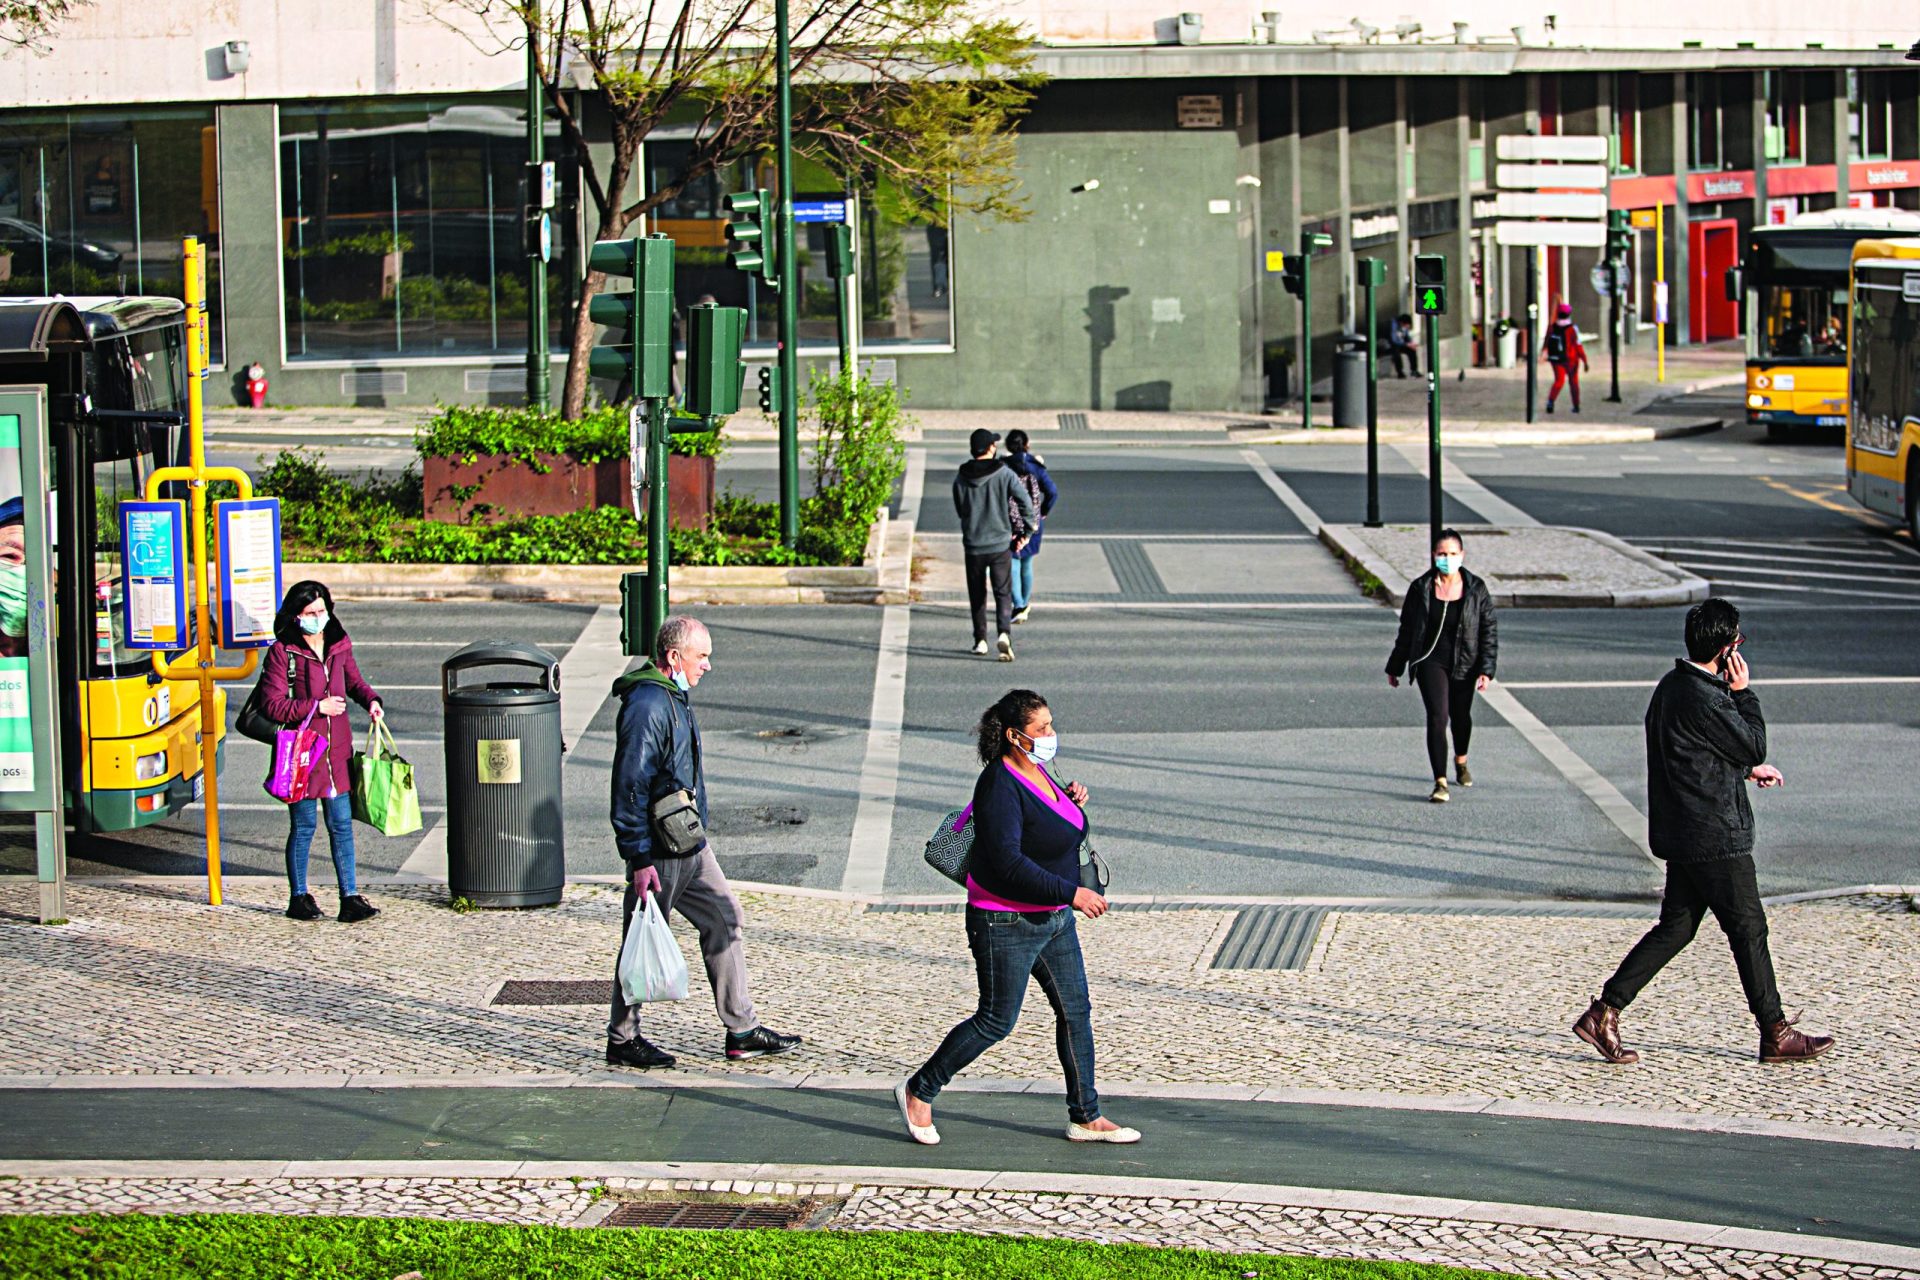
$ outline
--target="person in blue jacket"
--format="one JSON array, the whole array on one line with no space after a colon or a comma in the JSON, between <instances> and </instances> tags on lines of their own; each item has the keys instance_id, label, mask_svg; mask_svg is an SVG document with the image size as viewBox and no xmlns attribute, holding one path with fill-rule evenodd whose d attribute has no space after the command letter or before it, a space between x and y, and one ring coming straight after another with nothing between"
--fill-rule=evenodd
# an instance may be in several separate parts
<instances>
[{"instance_id":1,"label":"person in blue jacket","mask_svg":"<svg viewBox=\"0 0 1920 1280\"><path fill-rule=\"evenodd\" d=\"M932 1120L932 1103L955 1075L1014 1030L1030 977L1038 980L1055 1014L1057 1046L1066 1081L1069 1121L1064 1136L1075 1142L1134 1143L1141 1135L1102 1116L1094 1083L1094 1048L1087 981L1073 911L1095 920L1109 909L1105 897L1080 883L1079 849L1087 834L1087 789L1076 781L1060 785L1046 769L1059 744L1046 700L1031 690L1011 690L985 712L977 728L977 751L985 766L977 782L970 816L975 835L967 878L966 933L977 971L978 1003L975 1013L952 1029L925 1064L894 1092L910 1138L927 1146L940 1142Z\"/></svg>"},{"instance_id":2,"label":"person in blue jacket","mask_svg":"<svg viewBox=\"0 0 1920 1280\"><path fill-rule=\"evenodd\" d=\"M1050 477L1041 457L1030 450L1030 439L1027 431L1016 429L1008 432L1005 441L1007 449L1006 467L1020 477L1037 509L1040 520L1022 539L1017 539L1012 558L1011 585L1014 625L1028 621L1033 597L1034 561L1040 550L1045 518L1057 503L1059 490Z\"/></svg>"}]
</instances>

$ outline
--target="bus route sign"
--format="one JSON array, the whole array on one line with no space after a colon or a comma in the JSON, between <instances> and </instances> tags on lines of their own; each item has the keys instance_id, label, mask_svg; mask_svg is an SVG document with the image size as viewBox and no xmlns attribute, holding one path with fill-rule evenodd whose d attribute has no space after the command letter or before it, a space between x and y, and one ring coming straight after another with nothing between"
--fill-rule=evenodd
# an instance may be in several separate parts
<instances>
[{"instance_id":1,"label":"bus route sign","mask_svg":"<svg viewBox=\"0 0 1920 1280\"><path fill-rule=\"evenodd\" d=\"M142 501L128 500L119 505L122 558L123 643L128 649L177 650L187 646L187 599L185 539L186 503L176 500Z\"/></svg>"},{"instance_id":2,"label":"bus route sign","mask_svg":"<svg viewBox=\"0 0 1920 1280\"><path fill-rule=\"evenodd\" d=\"M282 555L280 502L276 497L226 501L215 503L219 575L219 630L222 646L229 649L262 648L274 643L273 623L281 600Z\"/></svg>"}]
</instances>

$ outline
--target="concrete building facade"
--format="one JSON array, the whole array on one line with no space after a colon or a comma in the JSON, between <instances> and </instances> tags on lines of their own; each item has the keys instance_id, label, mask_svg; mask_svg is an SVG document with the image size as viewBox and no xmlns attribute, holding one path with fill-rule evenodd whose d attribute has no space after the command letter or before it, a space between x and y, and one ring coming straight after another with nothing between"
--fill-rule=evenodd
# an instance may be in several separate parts
<instances>
[{"instance_id":1,"label":"concrete building facade","mask_svg":"<svg viewBox=\"0 0 1920 1280\"><path fill-rule=\"evenodd\" d=\"M1323 379L1340 337L1358 326L1354 259L1385 262L1380 318L1411 309L1410 262L1420 252L1448 257L1453 307L1440 319L1444 364L1495 363L1525 325L1527 252L1496 243L1493 185L1501 136L1534 133L1605 137L1612 208L1663 211L1671 341L1737 338L1743 319L1720 285L1749 227L1852 203L1920 208L1920 68L1881 7L1846 0L1822 8L1817 31L1804 5L1742 5L1740 31L1689 27L1668 5L1639 0L1564 19L1535 4L1416 5L1413 15L1353 20L1346 10L1275 14L1223 4L1170 15L1146 5L1018 0L1001 8L1033 31L1044 84L1020 133L1017 166L1029 217L1013 223L961 217L949 228L896 223L860 192L864 350L926 406L1254 411L1299 393L1302 342ZM519 237L526 194L522 56L476 20L393 0L347 11L312 0L244 0L191 19L121 0L102 0L54 36L50 53L0 59L0 292L167 292L178 287L179 236L198 234L213 247L216 361L229 381L257 360L278 404L513 402L524 384L526 262ZM721 179L685 191L654 223L680 242L682 303L707 295L752 307L754 339L771 342L771 303L725 266ZM1535 305L1569 301L1587 333L1604 327L1593 249L1539 250ZM557 302L570 295L585 232L568 156L559 154L562 199L549 281ZM1654 231L1632 233L1628 338L1654 319ZM824 361L835 351L830 297L810 279L802 309L802 353ZM1280 287L1280 264L1313 232L1331 240L1312 260L1313 315ZM798 192L815 218L837 216L839 193L801 172ZM646 170L671 167L674 137L650 142ZM568 308L554 306L553 343L564 353ZM821 225L799 228L817 263Z\"/></svg>"}]
</instances>

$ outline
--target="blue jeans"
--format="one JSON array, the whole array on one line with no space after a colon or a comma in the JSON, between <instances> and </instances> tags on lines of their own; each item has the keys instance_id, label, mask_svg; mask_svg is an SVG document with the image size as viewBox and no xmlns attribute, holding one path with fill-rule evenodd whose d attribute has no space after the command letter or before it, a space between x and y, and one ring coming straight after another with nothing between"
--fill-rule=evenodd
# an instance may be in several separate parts
<instances>
[{"instance_id":1,"label":"blue jeans","mask_svg":"<svg viewBox=\"0 0 1920 1280\"><path fill-rule=\"evenodd\" d=\"M1037 555L1030 557L1013 556L1011 564L1011 589L1013 606L1016 611L1027 608L1032 598L1034 566Z\"/></svg>"},{"instance_id":2,"label":"blue jeans","mask_svg":"<svg viewBox=\"0 0 1920 1280\"><path fill-rule=\"evenodd\" d=\"M355 849L350 795L305 799L289 805L290 827L286 847L286 861L291 893L296 896L307 893L307 867L310 848L316 829L319 810L323 807L330 843L332 858L341 898L357 894L355 875Z\"/></svg>"},{"instance_id":3,"label":"blue jeans","mask_svg":"<svg viewBox=\"0 0 1920 1280\"><path fill-rule=\"evenodd\" d=\"M1094 1051L1087 980L1072 909L1044 913L988 911L969 905L966 910L966 927L979 987L979 1004L974 1014L954 1028L906 1086L914 1097L931 1104L951 1079L993 1045L1010 1035L1020 1013L1029 978L1037 978L1055 1013L1057 1050L1065 1075L1070 1119L1086 1125L1101 1116L1094 1081Z\"/></svg>"}]
</instances>

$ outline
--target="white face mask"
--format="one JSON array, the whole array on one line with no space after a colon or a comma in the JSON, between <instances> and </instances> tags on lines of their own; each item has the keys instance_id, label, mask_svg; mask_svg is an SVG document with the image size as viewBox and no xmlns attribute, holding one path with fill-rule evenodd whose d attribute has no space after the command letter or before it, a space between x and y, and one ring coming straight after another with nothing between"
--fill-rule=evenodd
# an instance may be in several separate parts
<instances>
[{"instance_id":1,"label":"white face mask","mask_svg":"<svg viewBox=\"0 0 1920 1280\"><path fill-rule=\"evenodd\" d=\"M1052 761L1057 754L1059 740L1057 733L1036 737L1028 737L1033 746L1024 750L1033 762L1043 764Z\"/></svg>"}]
</instances>

